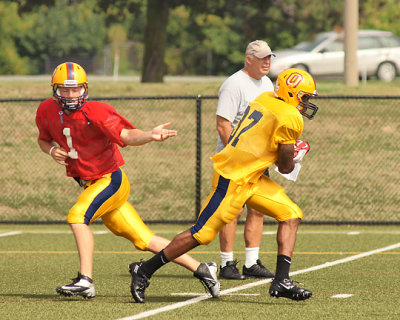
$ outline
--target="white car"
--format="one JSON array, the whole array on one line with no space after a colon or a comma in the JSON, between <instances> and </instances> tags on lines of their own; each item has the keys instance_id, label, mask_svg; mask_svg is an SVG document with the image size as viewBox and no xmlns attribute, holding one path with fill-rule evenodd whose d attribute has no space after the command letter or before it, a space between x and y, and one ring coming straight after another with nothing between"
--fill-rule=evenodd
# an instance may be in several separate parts
<instances>
[{"instance_id":1,"label":"white car","mask_svg":"<svg viewBox=\"0 0 400 320\"><path fill-rule=\"evenodd\" d=\"M273 51L277 57L272 57L269 76L274 79L283 70L294 67L307 71L315 77L322 76L335 76L344 74L344 34L333 32L318 33L315 42L302 42L290 49ZM400 71L400 39L392 33L387 31L369 30L358 30L358 68L360 76L365 76L369 77L374 76L383 81L393 81Z\"/></svg>"}]
</instances>

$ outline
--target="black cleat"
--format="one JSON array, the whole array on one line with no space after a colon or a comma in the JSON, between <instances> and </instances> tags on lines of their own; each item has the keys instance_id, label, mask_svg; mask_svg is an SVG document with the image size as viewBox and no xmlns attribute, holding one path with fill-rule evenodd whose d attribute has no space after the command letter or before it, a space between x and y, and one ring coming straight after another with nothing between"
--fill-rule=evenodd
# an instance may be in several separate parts
<instances>
[{"instance_id":1,"label":"black cleat","mask_svg":"<svg viewBox=\"0 0 400 320\"><path fill-rule=\"evenodd\" d=\"M194 276L199 279L205 288L209 291L213 298L218 298L220 293L220 284L218 280L217 279L217 264L213 262L208 262L210 263L201 263L197 269L194 273Z\"/></svg>"},{"instance_id":2,"label":"black cleat","mask_svg":"<svg viewBox=\"0 0 400 320\"><path fill-rule=\"evenodd\" d=\"M149 286L150 282L148 277L140 270L140 266L142 265L142 262L136 262L129 265L129 270L132 278L131 283L131 292L132 296L137 303L144 303L145 301L145 289Z\"/></svg>"},{"instance_id":3,"label":"black cleat","mask_svg":"<svg viewBox=\"0 0 400 320\"><path fill-rule=\"evenodd\" d=\"M93 282L91 278L78 272L78 277L71 280L74 281L70 284L62 286L56 288L56 292L60 294L60 295L69 296L81 296L85 298L94 298L95 296L95 288Z\"/></svg>"},{"instance_id":4,"label":"black cleat","mask_svg":"<svg viewBox=\"0 0 400 320\"><path fill-rule=\"evenodd\" d=\"M257 259L256 264L252 265L249 269L244 264L243 269L243 275L247 278L273 278L275 275L271 272L263 265L259 259Z\"/></svg>"},{"instance_id":5,"label":"black cleat","mask_svg":"<svg viewBox=\"0 0 400 320\"><path fill-rule=\"evenodd\" d=\"M312 292L309 290L294 285L292 280L286 278L282 280L278 280L274 279L271 284L269 291L270 296L278 298L280 297L284 297L289 299L298 301L302 300L306 300L312 296Z\"/></svg>"},{"instance_id":6,"label":"black cleat","mask_svg":"<svg viewBox=\"0 0 400 320\"><path fill-rule=\"evenodd\" d=\"M223 279L236 280L245 280L245 276L241 274L236 266L238 262L239 261L236 260L232 261L227 261L226 266L224 267L220 267L219 278Z\"/></svg>"}]
</instances>

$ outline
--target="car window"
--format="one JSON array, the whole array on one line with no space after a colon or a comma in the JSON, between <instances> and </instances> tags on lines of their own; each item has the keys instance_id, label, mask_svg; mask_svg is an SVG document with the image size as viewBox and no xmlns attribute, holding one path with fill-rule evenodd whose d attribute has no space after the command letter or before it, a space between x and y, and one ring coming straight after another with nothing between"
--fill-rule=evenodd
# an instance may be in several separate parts
<instances>
[{"instance_id":1,"label":"car window","mask_svg":"<svg viewBox=\"0 0 400 320\"><path fill-rule=\"evenodd\" d=\"M380 48L382 47L378 39L374 37L370 36L359 36L358 39L358 49L373 49Z\"/></svg>"},{"instance_id":2,"label":"car window","mask_svg":"<svg viewBox=\"0 0 400 320\"><path fill-rule=\"evenodd\" d=\"M344 50L344 46L343 39L339 38L329 43L324 49L325 52L333 52L342 51Z\"/></svg>"},{"instance_id":3,"label":"car window","mask_svg":"<svg viewBox=\"0 0 400 320\"><path fill-rule=\"evenodd\" d=\"M327 39L327 36L319 36L321 37L317 37L317 40L313 42L302 42L293 47L294 50L307 51L311 51L321 43Z\"/></svg>"},{"instance_id":4,"label":"car window","mask_svg":"<svg viewBox=\"0 0 400 320\"><path fill-rule=\"evenodd\" d=\"M311 42L300 42L300 43L294 46L293 49L303 51L309 51L309 49L312 44Z\"/></svg>"},{"instance_id":5,"label":"car window","mask_svg":"<svg viewBox=\"0 0 400 320\"><path fill-rule=\"evenodd\" d=\"M400 47L400 39L393 35L389 35L391 36L384 36L380 38L380 42L382 43L383 47Z\"/></svg>"}]
</instances>

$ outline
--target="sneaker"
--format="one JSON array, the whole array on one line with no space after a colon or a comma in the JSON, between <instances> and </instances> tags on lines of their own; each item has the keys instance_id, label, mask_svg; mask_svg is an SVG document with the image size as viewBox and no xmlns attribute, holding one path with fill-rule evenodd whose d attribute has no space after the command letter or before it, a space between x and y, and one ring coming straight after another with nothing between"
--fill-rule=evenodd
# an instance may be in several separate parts
<instances>
[{"instance_id":1,"label":"sneaker","mask_svg":"<svg viewBox=\"0 0 400 320\"><path fill-rule=\"evenodd\" d=\"M280 280L274 279L271 284L269 291L270 296L278 298L283 297L298 301L302 300L306 300L312 296L312 292L309 290L294 285L292 280L287 278Z\"/></svg>"},{"instance_id":2,"label":"sneaker","mask_svg":"<svg viewBox=\"0 0 400 320\"><path fill-rule=\"evenodd\" d=\"M236 266L238 262L239 261L236 260L232 261L227 261L226 266L222 267L220 267L219 277L223 279L238 280L245 280L245 276L241 274Z\"/></svg>"},{"instance_id":3,"label":"sneaker","mask_svg":"<svg viewBox=\"0 0 400 320\"><path fill-rule=\"evenodd\" d=\"M144 274L140 268L142 264L142 262L136 262L129 265L129 271L131 275L132 278L131 283L131 292L132 296L137 303L144 303L145 301L145 295L144 297L145 290L149 285L150 283L149 278Z\"/></svg>"},{"instance_id":4,"label":"sneaker","mask_svg":"<svg viewBox=\"0 0 400 320\"><path fill-rule=\"evenodd\" d=\"M93 282L91 278L78 272L78 277L71 280L74 281L70 284L56 288L57 293L61 295L68 296L81 296L85 298L91 298L95 297L95 288Z\"/></svg>"},{"instance_id":5,"label":"sneaker","mask_svg":"<svg viewBox=\"0 0 400 320\"><path fill-rule=\"evenodd\" d=\"M201 263L197 269L194 273L194 276L199 279L205 288L209 291L213 298L218 298L220 293L220 284L218 280L217 279L217 264L214 262L211 262L207 263Z\"/></svg>"},{"instance_id":6,"label":"sneaker","mask_svg":"<svg viewBox=\"0 0 400 320\"><path fill-rule=\"evenodd\" d=\"M255 264L248 268L244 265L243 268L243 275L247 278L273 278L274 274L268 270L265 266L262 265L261 261L258 258Z\"/></svg>"}]
</instances>

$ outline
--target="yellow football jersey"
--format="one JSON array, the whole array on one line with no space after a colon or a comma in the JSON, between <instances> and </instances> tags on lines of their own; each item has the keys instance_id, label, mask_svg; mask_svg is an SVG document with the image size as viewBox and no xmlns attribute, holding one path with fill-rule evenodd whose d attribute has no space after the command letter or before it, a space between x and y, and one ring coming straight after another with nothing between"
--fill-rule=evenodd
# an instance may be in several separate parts
<instances>
[{"instance_id":1,"label":"yellow football jersey","mask_svg":"<svg viewBox=\"0 0 400 320\"><path fill-rule=\"evenodd\" d=\"M235 127L225 148L210 159L214 162L214 169L222 176L233 181L237 184L255 183L266 169L276 162L278 158L278 144L294 144L296 139L300 138L303 128L303 119L299 111L294 107L275 97L273 92L265 92L251 102L236 127Z\"/></svg>"}]
</instances>

